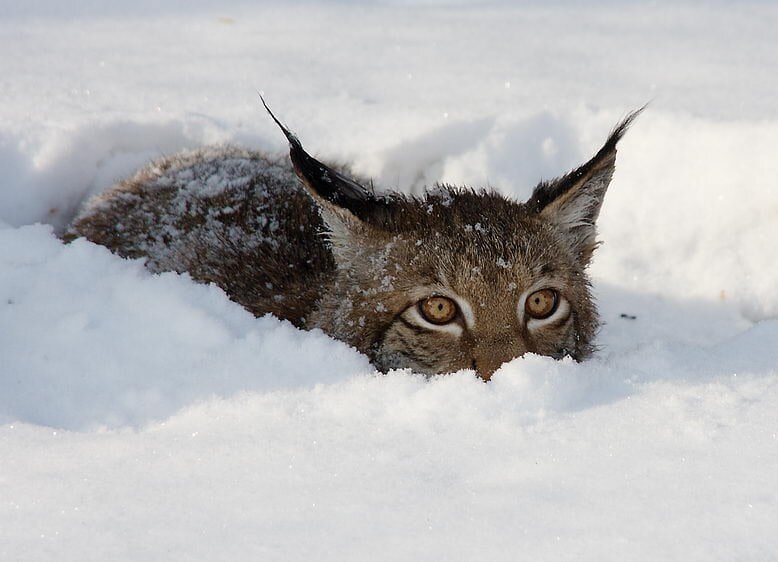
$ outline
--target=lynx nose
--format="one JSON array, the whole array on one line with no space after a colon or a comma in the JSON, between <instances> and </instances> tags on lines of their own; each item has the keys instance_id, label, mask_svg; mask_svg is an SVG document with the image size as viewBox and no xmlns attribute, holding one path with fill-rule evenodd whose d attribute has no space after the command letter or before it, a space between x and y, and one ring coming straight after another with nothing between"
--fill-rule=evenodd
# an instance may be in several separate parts
<instances>
[{"instance_id":1,"label":"lynx nose","mask_svg":"<svg viewBox=\"0 0 778 562\"><path fill-rule=\"evenodd\" d=\"M497 361L472 359L472 369L476 371L477 375L485 381L489 381L496 370L502 365L502 361L497 362Z\"/></svg>"},{"instance_id":2,"label":"lynx nose","mask_svg":"<svg viewBox=\"0 0 778 562\"><path fill-rule=\"evenodd\" d=\"M503 341L499 341L480 346L475 350L472 362L472 368L475 370L479 377L486 381L490 380L495 371L499 369L504 363L522 355L526 352L526 349L512 349L511 345Z\"/></svg>"},{"instance_id":3,"label":"lynx nose","mask_svg":"<svg viewBox=\"0 0 778 562\"><path fill-rule=\"evenodd\" d=\"M506 358L500 357L496 357L493 355L482 355L473 359L473 369L478 375L480 377L486 381L490 380L495 371L500 368L502 364L514 358L510 357Z\"/></svg>"}]
</instances>

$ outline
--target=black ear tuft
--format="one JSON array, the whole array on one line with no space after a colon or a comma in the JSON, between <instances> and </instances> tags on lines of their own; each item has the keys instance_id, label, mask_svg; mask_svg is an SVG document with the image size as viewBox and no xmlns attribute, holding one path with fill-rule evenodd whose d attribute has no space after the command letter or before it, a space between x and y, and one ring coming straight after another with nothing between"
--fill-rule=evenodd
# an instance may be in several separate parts
<instances>
[{"instance_id":1,"label":"black ear tuft","mask_svg":"<svg viewBox=\"0 0 778 562\"><path fill-rule=\"evenodd\" d=\"M616 148L618 143L634 121L647 106L643 106L627 115L614 129L603 146L592 159L573 171L555 180L539 184L526 204L536 212L540 212L552 203L577 187L582 187L599 172L610 169L611 173L615 162Z\"/></svg>"},{"instance_id":2,"label":"black ear tuft","mask_svg":"<svg viewBox=\"0 0 778 562\"><path fill-rule=\"evenodd\" d=\"M298 138L285 127L275 116L269 108L261 94L260 96L264 107L285 135L290 145L290 157L296 173L312 193L335 205L355 212L363 208L366 204L374 199L372 192L353 180L331 168L309 155L303 148Z\"/></svg>"},{"instance_id":3,"label":"black ear tuft","mask_svg":"<svg viewBox=\"0 0 778 562\"><path fill-rule=\"evenodd\" d=\"M596 245L595 237L596 233L595 224L615 168L616 148L618 143L635 119L646 108L645 106L629 114L616 126L603 146L592 159L573 171L555 180L540 183L535 189L526 204L529 210L554 223L564 232L572 248L583 262L588 262Z\"/></svg>"}]
</instances>

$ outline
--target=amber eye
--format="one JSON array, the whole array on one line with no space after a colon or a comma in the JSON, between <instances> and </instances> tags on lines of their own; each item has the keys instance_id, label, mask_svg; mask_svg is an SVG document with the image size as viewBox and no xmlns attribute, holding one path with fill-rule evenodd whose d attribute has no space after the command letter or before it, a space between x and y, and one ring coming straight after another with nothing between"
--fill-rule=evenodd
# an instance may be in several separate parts
<instances>
[{"instance_id":1,"label":"amber eye","mask_svg":"<svg viewBox=\"0 0 778 562\"><path fill-rule=\"evenodd\" d=\"M544 289L534 292L527 297L525 304L525 311L531 318L538 319L544 319L550 317L557 309L559 299L557 291L550 289Z\"/></svg>"},{"instance_id":2,"label":"amber eye","mask_svg":"<svg viewBox=\"0 0 778 562\"><path fill-rule=\"evenodd\" d=\"M419 303L419 308L424 318L429 322L433 324L445 324L453 320L457 312L457 307L454 301L448 298L439 296L435 296L425 299Z\"/></svg>"}]
</instances>

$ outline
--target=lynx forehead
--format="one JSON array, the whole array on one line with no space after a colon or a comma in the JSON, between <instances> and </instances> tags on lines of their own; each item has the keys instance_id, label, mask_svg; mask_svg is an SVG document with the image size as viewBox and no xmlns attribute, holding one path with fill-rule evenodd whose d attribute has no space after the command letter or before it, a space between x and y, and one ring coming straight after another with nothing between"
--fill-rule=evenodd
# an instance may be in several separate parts
<instances>
[{"instance_id":1,"label":"lynx forehead","mask_svg":"<svg viewBox=\"0 0 778 562\"><path fill-rule=\"evenodd\" d=\"M430 375L471 368L486 380L505 362L529 352L560 358L585 359L592 351L598 319L585 270L597 245L595 223L614 169L616 145L638 112L634 112L618 125L595 156L575 170L555 180L538 184L528 202L517 202L491 191L441 185L416 198L396 193L376 194L342 168L329 166L310 156L295 137L270 113L288 139L292 164L263 154L230 147L206 149L154 163L84 207L66 237L84 236L127 257L145 257L151 270L188 271L195 280L217 283L234 300L257 315L271 313L304 328L317 327L361 350L379 369L408 368Z\"/></svg>"}]
</instances>

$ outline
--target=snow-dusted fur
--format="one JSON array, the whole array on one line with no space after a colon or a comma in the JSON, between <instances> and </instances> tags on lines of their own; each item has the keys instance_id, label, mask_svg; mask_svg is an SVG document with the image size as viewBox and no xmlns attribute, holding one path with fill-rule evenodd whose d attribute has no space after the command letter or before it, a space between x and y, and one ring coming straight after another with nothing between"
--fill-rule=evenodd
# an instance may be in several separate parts
<instances>
[{"instance_id":1,"label":"snow-dusted fur","mask_svg":"<svg viewBox=\"0 0 778 562\"><path fill-rule=\"evenodd\" d=\"M310 198L303 189L285 157L274 157L231 146L220 146L182 153L150 164L111 190L92 199L79 214L66 238L83 236L126 257L145 257L149 268L156 272L167 271L188 272L194 279L219 285L236 301L258 316L270 313L303 327L321 294L322 287L331 284L334 270L332 257L320 235L322 222Z\"/></svg>"},{"instance_id":2,"label":"snow-dusted fur","mask_svg":"<svg viewBox=\"0 0 778 562\"><path fill-rule=\"evenodd\" d=\"M487 380L502 363L529 352L560 358L568 355L581 360L590 354L598 320L585 271L595 247L595 222L615 166L616 145L635 114L620 124L594 159L555 181L540 183L527 203L519 203L493 192L441 186L419 198L393 193L378 196L340 171L308 156L297 139L282 127L290 142L292 167L285 160L229 146L190 152L156 162L89 203L73 223L66 238L85 237L127 257L146 257L150 270L187 272L198 281L215 283L255 315L271 313L300 327L317 327L365 352L380 369L408 367L432 375L471 367ZM428 320L420 307L431 297L448 298L457 313L442 326ZM524 307L531 294L546 289L554 291L554 310L547 318L532 318Z\"/></svg>"}]
</instances>

